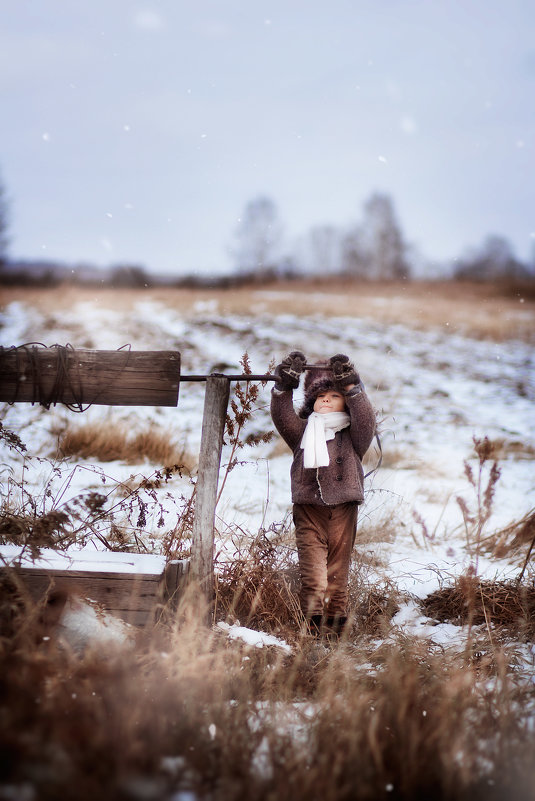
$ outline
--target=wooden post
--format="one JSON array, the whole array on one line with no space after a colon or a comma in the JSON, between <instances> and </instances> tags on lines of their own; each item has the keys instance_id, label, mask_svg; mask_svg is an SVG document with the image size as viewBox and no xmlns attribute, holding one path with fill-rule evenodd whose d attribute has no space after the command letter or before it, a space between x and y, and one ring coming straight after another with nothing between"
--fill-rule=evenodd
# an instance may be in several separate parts
<instances>
[{"instance_id":1,"label":"wooden post","mask_svg":"<svg viewBox=\"0 0 535 801\"><path fill-rule=\"evenodd\" d=\"M38 347L31 344L10 348L0 347L0 401L41 403L45 408L60 402L81 411L84 405L126 405L177 406L180 381L206 381L206 388L192 536L192 554L188 573L190 578L200 583L207 610L206 622L211 622L214 591L214 571L213 564L215 512L222 447L231 380L250 380L272 381L277 377L269 375L238 375L180 376L181 354L175 351L102 351L76 350L69 346ZM166 579L171 579L173 571L169 571Z\"/></svg>"},{"instance_id":2,"label":"wooden post","mask_svg":"<svg viewBox=\"0 0 535 801\"><path fill-rule=\"evenodd\" d=\"M223 376L209 376L206 380L206 387L202 428L202 436L199 457L198 476L192 537L192 551L190 569L190 577L194 580L199 581L208 607L206 623L211 623L214 591L214 575L213 564L215 512L221 455L229 394L229 380Z\"/></svg>"}]
</instances>

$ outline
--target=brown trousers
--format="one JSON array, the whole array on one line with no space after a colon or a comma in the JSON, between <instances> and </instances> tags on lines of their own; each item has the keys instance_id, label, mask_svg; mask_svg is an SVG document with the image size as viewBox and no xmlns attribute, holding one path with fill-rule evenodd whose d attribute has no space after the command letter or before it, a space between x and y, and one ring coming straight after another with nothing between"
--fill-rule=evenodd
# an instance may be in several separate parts
<instances>
[{"instance_id":1,"label":"brown trousers","mask_svg":"<svg viewBox=\"0 0 535 801\"><path fill-rule=\"evenodd\" d=\"M356 534L358 507L356 501L333 506L321 506L305 504L294 504L293 511L301 579L301 606L303 612L308 619L313 615L326 615L330 617L347 616L347 610L349 565Z\"/></svg>"}]
</instances>

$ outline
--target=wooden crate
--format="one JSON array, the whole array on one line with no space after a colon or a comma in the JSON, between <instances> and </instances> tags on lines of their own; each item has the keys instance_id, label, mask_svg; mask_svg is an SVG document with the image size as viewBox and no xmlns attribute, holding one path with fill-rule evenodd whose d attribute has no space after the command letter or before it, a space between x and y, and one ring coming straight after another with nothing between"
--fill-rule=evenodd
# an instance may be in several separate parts
<instances>
[{"instance_id":1,"label":"wooden crate","mask_svg":"<svg viewBox=\"0 0 535 801\"><path fill-rule=\"evenodd\" d=\"M0 565L13 569L26 585L33 599L37 601L54 592L64 592L96 601L108 612L135 626L143 626L153 624L165 606L175 607L181 586L187 574L188 560L166 561L164 556L110 552L99 552L88 548L63 552L42 548L40 558L34 561L25 555L21 558L21 547L8 545L0 547Z\"/></svg>"}]
</instances>

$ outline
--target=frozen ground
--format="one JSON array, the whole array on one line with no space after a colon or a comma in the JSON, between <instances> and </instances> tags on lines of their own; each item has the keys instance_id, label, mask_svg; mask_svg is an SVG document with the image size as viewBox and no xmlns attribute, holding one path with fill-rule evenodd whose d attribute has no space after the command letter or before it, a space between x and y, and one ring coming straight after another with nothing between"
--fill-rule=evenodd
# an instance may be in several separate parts
<instances>
[{"instance_id":1,"label":"frozen ground","mask_svg":"<svg viewBox=\"0 0 535 801\"><path fill-rule=\"evenodd\" d=\"M180 349L183 373L241 372L240 359L247 350L254 374L266 372L269 364L296 347L303 350L311 362L341 351L352 355L379 415L384 465L368 479L366 503L361 511L355 558L365 561L369 581L393 581L406 594L408 606L393 622L410 630L416 625L410 597L423 597L474 562L473 550L469 552L457 496L461 495L472 508L476 498L463 470L466 459L474 466L473 437L499 442L501 475L484 536L518 519L535 506L534 460L535 456L535 371L533 346L517 341L499 342L478 341L437 330L422 331L350 317L270 315L260 309L254 316L221 315L216 301L200 303L183 318L175 309L147 298L128 313L83 302L65 312L46 315L21 303L12 303L0 314L0 335L3 346L32 342L68 344L82 348L115 349L128 343L135 349ZM200 441L204 385L183 382L177 408L93 407L79 416L59 406L47 411L23 403L1 409L2 424L19 434L31 454L44 457L52 453L57 429L93 421L112 426L124 420L132 432L149 424L162 428L196 455ZM238 452L241 463L229 475L217 512L220 544L230 556L229 533L252 533L283 520L290 504L290 456L276 439L267 444ZM76 463L71 460L54 473L47 461L25 469L24 482L29 492L40 498L45 484L52 481L54 496L63 502L87 489L102 491L101 472L115 481L126 481L133 473L147 476L160 465L93 464L95 470L73 469ZM158 495L165 514L165 527L157 528L155 513L139 535L157 554L161 536L177 523L178 496L192 492L188 479L175 478ZM487 578L517 575L520 562L494 559L482 554L476 568ZM259 404L247 431L254 432L270 430L269 385L261 391ZM2 455L21 479L20 467L6 449ZM373 447L366 468L372 470L378 459ZM229 446L224 446L223 469L229 455ZM414 516L425 522L426 534ZM300 392L295 393L296 406L301 402Z\"/></svg>"}]
</instances>

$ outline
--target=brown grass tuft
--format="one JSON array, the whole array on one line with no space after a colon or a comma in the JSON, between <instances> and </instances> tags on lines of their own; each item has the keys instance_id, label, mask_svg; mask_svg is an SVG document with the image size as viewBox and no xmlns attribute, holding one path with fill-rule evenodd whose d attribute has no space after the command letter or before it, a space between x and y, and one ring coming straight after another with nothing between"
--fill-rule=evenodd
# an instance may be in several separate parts
<instances>
[{"instance_id":1,"label":"brown grass tuft","mask_svg":"<svg viewBox=\"0 0 535 801\"><path fill-rule=\"evenodd\" d=\"M375 635L384 634L387 629L392 618L399 610L397 592L388 592L371 588L366 592L362 593L355 601L352 617L359 634Z\"/></svg>"},{"instance_id":2,"label":"brown grass tuft","mask_svg":"<svg viewBox=\"0 0 535 801\"><path fill-rule=\"evenodd\" d=\"M196 467L196 461L189 453L170 438L168 433L155 426L132 434L125 424L88 423L74 428L68 428L59 435L58 450L63 457L75 456L85 459L95 459L102 462L121 461L130 464L137 464L145 461L157 465L165 465L178 464L189 473Z\"/></svg>"},{"instance_id":3,"label":"brown grass tuft","mask_svg":"<svg viewBox=\"0 0 535 801\"><path fill-rule=\"evenodd\" d=\"M280 436L276 436L278 437L274 437L273 444L269 453L269 458L272 459L281 456L285 455L289 455L291 451L289 447Z\"/></svg>"},{"instance_id":4,"label":"brown grass tuft","mask_svg":"<svg viewBox=\"0 0 535 801\"><path fill-rule=\"evenodd\" d=\"M367 545L382 542L394 542L399 530L400 522L391 511L386 511L376 510L373 514L364 516L359 522L356 537L356 542L357 546Z\"/></svg>"},{"instance_id":5,"label":"brown grass tuft","mask_svg":"<svg viewBox=\"0 0 535 801\"><path fill-rule=\"evenodd\" d=\"M535 447L528 442L503 438L491 439L492 449L492 458L499 460L504 460L508 458L532 460L535 459Z\"/></svg>"},{"instance_id":6,"label":"brown grass tuft","mask_svg":"<svg viewBox=\"0 0 535 801\"><path fill-rule=\"evenodd\" d=\"M280 537L270 537L268 533L261 531L253 541L230 561L220 562L217 566L217 614L232 619L237 619L244 625L266 631L281 633L292 638L302 627L304 622L299 603L299 576L297 566L292 559L293 549L281 546Z\"/></svg>"},{"instance_id":7,"label":"brown grass tuft","mask_svg":"<svg viewBox=\"0 0 535 801\"><path fill-rule=\"evenodd\" d=\"M504 581L485 581L471 575L460 576L452 587L445 587L433 593L421 602L424 614L441 622L449 622L460 625L467 624L477 625L482 624L504 627L512 635L525 637L531 640L535 639L535 590L533 586Z\"/></svg>"}]
</instances>

